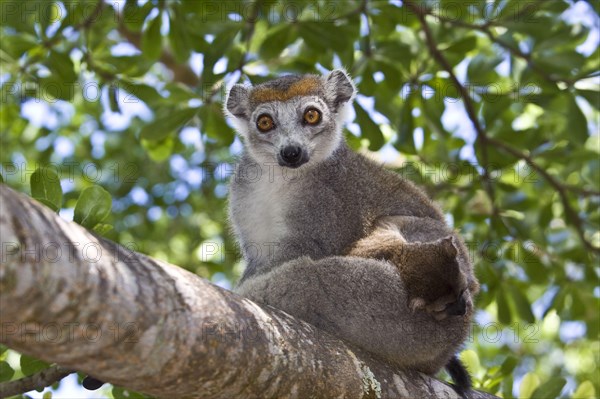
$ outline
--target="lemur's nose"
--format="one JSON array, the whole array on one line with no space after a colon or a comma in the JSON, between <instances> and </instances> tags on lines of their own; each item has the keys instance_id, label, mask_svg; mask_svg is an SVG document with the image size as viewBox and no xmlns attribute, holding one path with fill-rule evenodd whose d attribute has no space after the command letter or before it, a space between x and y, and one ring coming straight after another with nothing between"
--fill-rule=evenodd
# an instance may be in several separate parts
<instances>
[{"instance_id":1,"label":"lemur's nose","mask_svg":"<svg viewBox=\"0 0 600 399\"><path fill-rule=\"evenodd\" d=\"M298 146L291 146L291 145L283 148L280 152L280 157L283 162L284 166L297 167L306 162L304 159L302 148Z\"/></svg>"}]
</instances>

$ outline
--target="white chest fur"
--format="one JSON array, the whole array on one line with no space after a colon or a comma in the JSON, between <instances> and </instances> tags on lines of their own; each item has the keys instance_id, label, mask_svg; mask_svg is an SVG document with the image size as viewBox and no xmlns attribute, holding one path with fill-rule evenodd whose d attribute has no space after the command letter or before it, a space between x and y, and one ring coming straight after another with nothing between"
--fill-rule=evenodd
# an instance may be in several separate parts
<instances>
[{"instance_id":1,"label":"white chest fur","mask_svg":"<svg viewBox=\"0 0 600 399\"><path fill-rule=\"evenodd\" d=\"M281 238L285 236L287 230L285 217L288 207L288 200L291 196L289 181L284 176L280 167L276 167L275 169L246 184L243 191L232 198L232 220L234 227L244 251L249 257L259 259L263 261L270 257L275 255L280 245Z\"/></svg>"}]
</instances>

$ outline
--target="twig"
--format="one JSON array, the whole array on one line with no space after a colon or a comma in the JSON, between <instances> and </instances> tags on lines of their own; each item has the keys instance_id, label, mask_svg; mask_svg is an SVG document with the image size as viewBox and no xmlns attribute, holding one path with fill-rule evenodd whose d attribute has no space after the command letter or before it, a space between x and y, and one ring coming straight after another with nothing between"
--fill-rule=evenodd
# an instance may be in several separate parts
<instances>
[{"instance_id":1,"label":"twig","mask_svg":"<svg viewBox=\"0 0 600 399\"><path fill-rule=\"evenodd\" d=\"M490 28L496 25L493 21L487 21L482 24L476 24L470 23L440 15L425 7L421 7L421 12L431 16L441 21L460 27L479 31L485 34L490 40L506 50L513 56L523 59L531 69L548 81L554 83L564 83L571 86L580 79L588 77L587 76L571 78L562 78L553 76L549 74L542 68L533 62L531 54L524 52L517 47L511 45L493 34Z\"/></svg>"},{"instance_id":2,"label":"twig","mask_svg":"<svg viewBox=\"0 0 600 399\"><path fill-rule=\"evenodd\" d=\"M255 30L257 20L259 11L261 6L261 0L258 0L254 2L253 1L252 6L251 13L249 17L246 22L248 31L245 43L245 50L241 57L240 62L236 70L240 72L240 76L244 75L243 68L247 64L250 51L251 41L253 37Z\"/></svg>"},{"instance_id":3,"label":"twig","mask_svg":"<svg viewBox=\"0 0 600 399\"><path fill-rule=\"evenodd\" d=\"M173 72L173 80L184 84L190 87L197 87L199 82L199 78L189 66L185 64L181 64L175 59L171 53L167 51L163 51L160 56L159 61L163 64L170 70ZM133 32L127 29L120 18L117 29L120 34L131 44L141 50L141 34Z\"/></svg>"},{"instance_id":4,"label":"twig","mask_svg":"<svg viewBox=\"0 0 600 399\"><path fill-rule=\"evenodd\" d=\"M68 375L75 372L57 365L54 365L39 372L14 381L5 382L0 384L0 398L4 398L21 394L34 390L41 390L55 383Z\"/></svg>"},{"instance_id":5,"label":"twig","mask_svg":"<svg viewBox=\"0 0 600 399\"><path fill-rule=\"evenodd\" d=\"M543 176L546 181L556 190L560 197L566 215L572 222L579 237L586 248L593 252L600 254L600 248L593 245L585 236L583 222L577 213L570 204L567 194L568 190L572 190L572 186L563 184L534 161L531 156L511 146L500 140L493 138L489 138L489 142L498 148L511 155L526 162L531 167ZM581 189L585 192L589 192L589 195L598 195L598 192L585 190Z\"/></svg>"}]
</instances>

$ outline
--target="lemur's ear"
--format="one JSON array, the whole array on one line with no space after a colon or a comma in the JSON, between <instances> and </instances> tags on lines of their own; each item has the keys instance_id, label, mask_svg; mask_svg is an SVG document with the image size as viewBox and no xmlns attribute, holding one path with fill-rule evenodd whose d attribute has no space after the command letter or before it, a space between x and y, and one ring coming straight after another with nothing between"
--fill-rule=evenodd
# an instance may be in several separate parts
<instances>
[{"instance_id":1,"label":"lemur's ear","mask_svg":"<svg viewBox=\"0 0 600 399\"><path fill-rule=\"evenodd\" d=\"M247 119L250 117L249 112L249 97L250 87L240 84L235 84L230 90L227 96L225 108L226 112L232 116L238 118Z\"/></svg>"},{"instance_id":2,"label":"lemur's ear","mask_svg":"<svg viewBox=\"0 0 600 399\"><path fill-rule=\"evenodd\" d=\"M458 255L458 247L453 236L448 236L439 240L435 243L439 243L441 248L446 256L454 258Z\"/></svg>"},{"instance_id":3,"label":"lemur's ear","mask_svg":"<svg viewBox=\"0 0 600 399\"><path fill-rule=\"evenodd\" d=\"M338 69L333 71L326 76L326 81L325 85L326 91L326 97L336 110L342 105L352 100L356 94L356 88L349 75L344 70Z\"/></svg>"}]
</instances>

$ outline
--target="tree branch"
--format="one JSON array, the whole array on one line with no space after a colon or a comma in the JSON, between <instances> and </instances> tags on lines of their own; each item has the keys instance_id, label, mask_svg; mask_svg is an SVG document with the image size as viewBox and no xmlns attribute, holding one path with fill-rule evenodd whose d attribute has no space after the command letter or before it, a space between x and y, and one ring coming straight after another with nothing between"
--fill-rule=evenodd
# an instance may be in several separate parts
<instances>
[{"instance_id":1,"label":"tree branch","mask_svg":"<svg viewBox=\"0 0 600 399\"><path fill-rule=\"evenodd\" d=\"M488 37L492 43L496 44L508 51L512 56L524 60L531 69L548 81L555 84L561 82L571 86L578 80L587 76L568 79L554 76L547 73L544 69L540 67L534 62L530 53L524 52L501 39L493 34L490 28L497 24L492 21L488 21L482 24L477 24L466 22L439 14L424 6L420 8L422 12L433 17L438 20L459 27L480 31ZM536 7L535 3L530 3L521 11L525 14L527 7Z\"/></svg>"},{"instance_id":2,"label":"tree branch","mask_svg":"<svg viewBox=\"0 0 600 399\"><path fill-rule=\"evenodd\" d=\"M494 138L489 138L490 143L499 149L513 156L518 159L524 160L528 165L539 173L558 193L566 215L571 221L580 239L586 248L591 251L600 254L600 248L593 245L585 236L585 232L583 222L575 210L571 205L567 195L569 189L580 193L580 195L598 195L598 193L592 190L579 189L575 190L572 186L564 184L550 174L542 167L536 163L530 155L517 149L502 141Z\"/></svg>"},{"instance_id":3,"label":"tree branch","mask_svg":"<svg viewBox=\"0 0 600 399\"><path fill-rule=\"evenodd\" d=\"M158 397L213 398L337 397L384 398L458 398L457 394L446 384L413 371L401 371L356 349L319 330L276 309L262 307L218 287L183 269L149 258L94 235L78 225L63 220L47 208L2 184L0 188L0 231L2 239L2 261L0 269L0 342L22 353L84 372L100 380ZM474 392L474 398L495 398L489 394Z\"/></svg>"},{"instance_id":4,"label":"tree branch","mask_svg":"<svg viewBox=\"0 0 600 399\"><path fill-rule=\"evenodd\" d=\"M492 206L492 217L500 222L505 228L495 201L495 191L489 171L488 166L489 162L488 149L489 139L477 116L474 105L474 101L470 96L466 87L461 84L456 75L451 65L438 48L431 31L426 21L427 9L415 4L411 1L406 0L404 3L418 16L422 29L425 35L427 45L431 54L436 61L449 75L451 80L461 95L466 111L479 139L482 157L483 184Z\"/></svg>"},{"instance_id":5,"label":"tree branch","mask_svg":"<svg viewBox=\"0 0 600 399\"><path fill-rule=\"evenodd\" d=\"M182 64L177 61L171 53L166 50L162 50L159 61L167 67L173 74L173 81L182 83L190 87L197 87L200 80L194 71L186 64ZM122 36L131 44L136 48L141 49L141 42L142 38L140 33L130 32L121 20L119 20L117 28L118 32Z\"/></svg>"},{"instance_id":6,"label":"tree branch","mask_svg":"<svg viewBox=\"0 0 600 399\"><path fill-rule=\"evenodd\" d=\"M17 395L34 390L40 390L51 385L74 372L57 365L54 365L50 367L32 375L21 378L17 380L0 383L0 398L3 398Z\"/></svg>"},{"instance_id":7,"label":"tree branch","mask_svg":"<svg viewBox=\"0 0 600 399\"><path fill-rule=\"evenodd\" d=\"M600 253L600 248L594 246L585 236L583 222L568 200L567 193L569 188L551 175L534 161L530 156L497 139L489 137L481 125L475 111L474 102L465 86L461 84L449 63L437 47L430 29L426 22L427 8L417 5L411 0L403 1L418 17L425 35L428 48L433 57L449 75L451 80L460 93L468 116L472 123L481 144L483 161L483 173L484 185L492 203L493 216L500 220L499 211L494 203L494 192L493 185L487 170L487 148L490 144L509 154L525 161L533 168L541 174L545 179L559 194L567 219L570 220L583 244L587 249L596 253Z\"/></svg>"}]
</instances>

